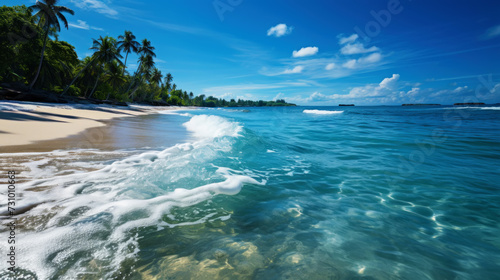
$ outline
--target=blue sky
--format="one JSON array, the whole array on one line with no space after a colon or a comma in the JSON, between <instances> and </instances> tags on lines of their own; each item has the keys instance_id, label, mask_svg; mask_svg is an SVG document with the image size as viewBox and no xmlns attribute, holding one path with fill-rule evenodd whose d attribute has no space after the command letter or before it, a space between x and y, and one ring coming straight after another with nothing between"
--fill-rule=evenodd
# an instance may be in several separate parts
<instances>
[{"instance_id":1,"label":"blue sky","mask_svg":"<svg viewBox=\"0 0 500 280\"><path fill-rule=\"evenodd\" d=\"M336 105L340 103L354 103L358 105L398 105L402 103L432 103L451 104L457 102L477 102L500 103L500 3L496 1L474 1L456 0L452 1L370 0L302 1L280 0L273 1L249 0L173 0L169 1L103 0L61 0L59 4L67 6L76 12L75 16L68 15L70 29L61 31L60 38L74 45L80 58L90 55L91 39L107 35L115 37L130 29L139 39L148 38L156 48L157 66L165 74L171 72L175 83L184 90L215 97L271 100L279 98L302 105ZM135 71L137 57L130 55L128 66ZM35 0L16 0L15 3L31 5ZM12 0L0 0L0 5L14 5Z\"/></svg>"}]
</instances>

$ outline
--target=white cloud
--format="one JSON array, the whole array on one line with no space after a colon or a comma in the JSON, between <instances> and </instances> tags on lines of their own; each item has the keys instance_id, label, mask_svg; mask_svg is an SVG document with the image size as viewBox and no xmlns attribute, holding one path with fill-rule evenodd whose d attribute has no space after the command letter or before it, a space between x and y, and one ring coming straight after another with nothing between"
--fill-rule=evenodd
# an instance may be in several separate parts
<instances>
[{"instance_id":1,"label":"white cloud","mask_svg":"<svg viewBox=\"0 0 500 280\"><path fill-rule=\"evenodd\" d=\"M362 64L370 64L378 62L382 59L382 55L379 53L373 53L365 57L358 59L358 62Z\"/></svg>"},{"instance_id":2,"label":"white cloud","mask_svg":"<svg viewBox=\"0 0 500 280\"><path fill-rule=\"evenodd\" d=\"M267 36L283 37L282 36L292 33L293 27L289 27L285 24L279 24L275 26L270 28L267 32Z\"/></svg>"},{"instance_id":3,"label":"white cloud","mask_svg":"<svg viewBox=\"0 0 500 280\"><path fill-rule=\"evenodd\" d=\"M375 46L369 47L371 48L366 48L360 43L356 43L352 44L348 44L343 47L342 46L341 53L345 55L361 54L379 51L379 50L380 49Z\"/></svg>"},{"instance_id":4,"label":"white cloud","mask_svg":"<svg viewBox=\"0 0 500 280\"><path fill-rule=\"evenodd\" d=\"M351 36L347 37L341 37L339 40L339 44L343 45L344 44L348 43L352 43L357 40L359 36L356 34L352 34Z\"/></svg>"},{"instance_id":5,"label":"white cloud","mask_svg":"<svg viewBox=\"0 0 500 280\"><path fill-rule=\"evenodd\" d=\"M279 93L271 100L276 101L278 99L283 99L284 95L284 94L280 92L281 93Z\"/></svg>"},{"instance_id":6,"label":"white cloud","mask_svg":"<svg viewBox=\"0 0 500 280\"><path fill-rule=\"evenodd\" d=\"M400 76L399 74L393 74L391 78L385 78L379 85L380 88L389 89L389 90L393 90L396 88L398 80L399 80Z\"/></svg>"},{"instance_id":7,"label":"white cloud","mask_svg":"<svg viewBox=\"0 0 500 280\"><path fill-rule=\"evenodd\" d=\"M463 86L465 87L458 87L454 90L452 91L455 93L460 93L464 92L468 90L468 86Z\"/></svg>"},{"instance_id":8,"label":"white cloud","mask_svg":"<svg viewBox=\"0 0 500 280\"><path fill-rule=\"evenodd\" d=\"M91 26L86 22L81 20L77 20L78 23L69 23L69 26L79 29L90 30L90 29L95 30L104 31L104 29L96 27Z\"/></svg>"},{"instance_id":9,"label":"white cloud","mask_svg":"<svg viewBox=\"0 0 500 280\"><path fill-rule=\"evenodd\" d=\"M407 92L407 95L414 96L420 93L420 88L412 88L411 90Z\"/></svg>"},{"instance_id":10,"label":"white cloud","mask_svg":"<svg viewBox=\"0 0 500 280\"><path fill-rule=\"evenodd\" d=\"M113 17L117 15L118 13L117 11L111 8L101 1L97 0L71 0L71 2L75 4L78 8L87 9L92 9L99 13L107 15Z\"/></svg>"},{"instance_id":11,"label":"white cloud","mask_svg":"<svg viewBox=\"0 0 500 280\"><path fill-rule=\"evenodd\" d=\"M350 60L346 62L342 65L344 68L353 69L356 67L357 61L356 59L351 59L353 60Z\"/></svg>"},{"instance_id":12,"label":"white cloud","mask_svg":"<svg viewBox=\"0 0 500 280\"><path fill-rule=\"evenodd\" d=\"M392 77L383 79L379 84L369 84L364 86L352 88L348 94L339 94L325 95L319 92L315 92L302 101L308 102L333 101L340 103L385 104L398 102L398 100L404 92L398 91L398 83L400 76L399 74L393 74ZM409 93L416 94L419 90L418 88L414 88Z\"/></svg>"},{"instance_id":13,"label":"white cloud","mask_svg":"<svg viewBox=\"0 0 500 280\"><path fill-rule=\"evenodd\" d=\"M493 27L492 27L487 30L482 36L483 39L490 39L495 37L500 36L500 25L498 25Z\"/></svg>"},{"instance_id":14,"label":"white cloud","mask_svg":"<svg viewBox=\"0 0 500 280\"><path fill-rule=\"evenodd\" d=\"M414 86L419 83L410 83L406 81L400 81L400 74L393 74L392 76L385 78L379 83L372 83L352 88L340 94L324 94L317 91L305 97L300 96L288 97L288 100L301 104L314 104L329 105L345 103L360 105L391 105L427 103L448 104L452 104L456 102L478 102L493 103L498 102L498 96L500 96L500 83L495 83L479 92L473 87L464 85L438 89L434 88L423 88L419 86Z\"/></svg>"},{"instance_id":15,"label":"white cloud","mask_svg":"<svg viewBox=\"0 0 500 280\"><path fill-rule=\"evenodd\" d=\"M357 69L366 67L378 62L382 60L382 55L379 53L374 53L367 56L359 58L360 59L352 59L347 61L342 65L344 68L351 69Z\"/></svg>"},{"instance_id":16,"label":"white cloud","mask_svg":"<svg viewBox=\"0 0 500 280\"><path fill-rule=\"evenodd\" d=\"M293 51L293 56L294 58L301 57L311 56L317 54L319 49L316 47L304 47L306 48L302 48L298 51Z\"/></svg>"},{"instance_id":17,"label":"white cloud","mask_svg":"<svg viewBox=\"0 0 500 280\"><path fill-rule=\"evenodd\" d=\"M337 95L325 95L318 92L315 92L312 94L307 98L305 100L309 102L327 101L330 100L335 99L335 96Z\"/></svg>"},{"instance_id":18,"label":"white cloud","mask_svg":"<svg viewBox=\"0 0 500 280\"><path fill-rule=\"evenodd\" d=\"M297 66L292 69L287 69L281 74L292 74L301 73L303 71L304 67L302 66Z\"/></svg>"},{"instance_id":19,"label":"white cloud","mask_svg":"<svg viewBox=\"0 0 500 280\"><path fill-rule=\"evenodd\" d=\"M326 65L325 70L331 70L335 68L335 63L330 63Z\"/></svg>"}]
</instances>

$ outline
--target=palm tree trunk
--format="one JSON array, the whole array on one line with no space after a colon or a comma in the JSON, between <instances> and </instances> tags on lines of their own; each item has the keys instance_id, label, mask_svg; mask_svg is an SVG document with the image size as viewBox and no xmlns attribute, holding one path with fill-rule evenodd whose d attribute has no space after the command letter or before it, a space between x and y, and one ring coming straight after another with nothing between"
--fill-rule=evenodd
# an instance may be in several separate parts
<instances>
[{"instance_id":1,"label":"palm tree trunk","mask_svg":"<svg viewBox=\"0 0 500 280\"><path fill-rule=\"evenodd\" d=\"M138 70L135 72L131 82L126 92L127 94L130 91L133 85L136 80L137 76L139 72L140 67L141 69L142 61L139 65ZM129 95L129 99L133 94L133 93Z\"/></svg>"},{"instance_id":2,"label":"palm tree trunk","mask_svg":"<svg viewBox=\"0 0 500 280\"><path fill-rule=\"evenodd\" d=\"M125 93L131 92L130 91L136 79L135 77L136 76L132 77L132 79L131 83L130 83L128 88L126 92ZM132 94L129 94L129 98L131 98Z\"/></svg>"},{"instance_id":3,"label":"palm tree trunk","mask_svg":"<svg viewBox=\"0 0 500 280\"><path fill-rule=\"evenodd\" d=\"M124 67L122 75L124 75L124 73L126 69L126 67L128 55L130 52L127 52L124 64Z\"/></svg>"},{"instance_id":4,"label":"palm tree trunk","mask_svg":"<svg viewBox=\"0 0 500 280\"><path fill-rule=\"evenodd\" d=\"M100 71L97 76L96 82L93 89L90 94L89 97L89 98L92 97L92 96L94 93L97 87L98 83L101 73L101 71Z\"/></svg>"},{"instance_id":5,"label":"palm tree trunk","mask_svg":"<svg viewBox=\"0 0 500 280\"><path fill-rule=\"evenodd\" d=\"M129 98L133 97L133 96L138 89L139 89L140 85L140 82L134 89L129 96ZM133 102L133 99L132 100Z\"/></svg>"},{"instance_id":6,"label":"palm tree trunk","mask_svg":"<svg viewBox=\"0 0 500 280\"><path fill-rule=\"evenodd\" d=\"M111 92L112 91L108 92L106 99L106 101L108 101L111 93ZM112 88L113 93L115 88L114 84L113 83Z\"/></svg>"},{"instance_id":7,"label":"palm tree trunk","mask_svg":"<svg viewBox=\"0 0 500 280\"><path fill-rule=\"evenodd\" d=\"M94 57L84 68L80 70L80 71L71 82L64 90L61 94L61 96L64 95L77 79L86 68L88 68L89 65L93 63L92 62L96 59Z\"/></svg>"},{"instance_id":8,"label":"palm tree trunk","mask_svg":"<svg viewBox=\"0 0 500 280\"><path fill-rule=\"evenodd\" d=\"M33 80L29 86L29 87L30 92L36 82L39 76L41 69L44 57L44 54L48 37L48 30L47 28L45 35L43 46L41 54L41 56L37 72L34 79Z\"/></svg>"}]
</instances>

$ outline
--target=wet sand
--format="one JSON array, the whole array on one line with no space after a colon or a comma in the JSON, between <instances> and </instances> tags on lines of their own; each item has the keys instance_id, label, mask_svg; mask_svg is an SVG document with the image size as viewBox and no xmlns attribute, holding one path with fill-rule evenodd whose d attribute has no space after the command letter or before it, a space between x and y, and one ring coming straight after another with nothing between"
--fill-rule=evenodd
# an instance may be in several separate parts
<instances>
[{"instance_id":1,"label":"wet sand","mask_svg":"<svg viewBox=\"0 0 500 280\"><path fill-rule=\"evenodd\" d=\"M13 111L0 110L0 153L41 152L70 149L88 149L111 150L142 146L147 146L148 141L143 140L151 136L141 134L140 127L149 126L148 122L155 119L155 114L160 110L171 110L180 109L176 107L151 108L105 108L87 109L63 108L50 106L16 103L21 110ZM172 135L172 141L176 141L176 135Z\"/></svg>"}]
</instances>

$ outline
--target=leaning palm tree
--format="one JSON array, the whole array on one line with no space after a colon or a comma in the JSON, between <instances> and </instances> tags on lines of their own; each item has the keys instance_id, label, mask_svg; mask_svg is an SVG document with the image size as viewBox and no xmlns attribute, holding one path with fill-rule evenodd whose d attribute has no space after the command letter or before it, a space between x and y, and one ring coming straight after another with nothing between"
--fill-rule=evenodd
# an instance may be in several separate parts
<instances>
[{"instance_id":1,"label":"leaning palm tree","mask_svg":"<svg viewBox=\"0 0 500 280\"><path fill-rule=\"evenodd\" d=\"M167 90L167 92L168 94L172 87L173 75L172 77L171 73L169 73L165 76L164 83Z\"/></svg>"},{"instance_id":2,"label":"leaning palm tree","mask_svg":"<svg viewBox=\"0 0 500 280\"><path fill-rule=\"evenodd\" d=\"M91 85L94 80L94 78L97 74L98 70L96 66L92 61L92 57L85 57L80 63L77 67L78 71L82 73L82 74L79 79L80 88L85 91L82 92L82 96L87 97L90 90L89 85Z\"/></svg>"},{"instance_id":3,"label":"leaning palm tree","mask_svg":"<svg viewBox=\"0 0 500 280\"><path fill-rule=\"evenodd\" d=\"M74 16L74 11L66 7L62 6L57 6L58 0L45 0L43 1L37 1L35 5L28 7L38 12L34 16L39 18L39 23L42 27L45 33L44 38L39 65L37 71L33 80L29 86L30 91L32 89L38 78L41 70L44 57L45 50L50 28L53 27L59 32L61 28L60 27L59 18L63 23L68 30L68 23L63 13L66 12Z\"/></svg>"},{"instance_id":4,"label":"leaning palm tree","mask_svg":"<svg viewBox=\"0 0 500 280\"><path fill-rule=\"evenodd\" d=\"M141 67L140 71L144 76L146 80L146 81L150 81L153 73L152 72L155 65L155 63L152 56L150 55L145 55L140 57L140 63Z\"/></svg>"},{"instance_id":5,"label":"leaning palm tree","mask_svg":"<svg viewBox=\"0 0 500 280\"><path fill-rule=\"evenodd\" d=\"M119 51L125 51L126 55L124 64L125 66L123 70L123 72L125 71L127 62L127 59L130 52L138 53L139 50L141 46L135 39L136 39L135 35L133 35L131 31L125 31L125 34L118 37L119 40L117 46Z\"/></svg>"},{"instance_id":6,"label":"leaning palm tree","mask_svg":"<svg viewBox=\"0 0 500 280\"><path fill-rule=\"evenodd\" d=\"M155 63L152 56L150 55L143 55L138 59L139 64L139 68L135 76L140 78L136 86L129 95L129 98L133 99L132 98L142 83L143 80L149 81L151 79L152 75L152 70L155 64Z\"/></svg>"},{"instance_id":7,"label":"leaning palm tree","mask_svg":"<svg viewBox=\"0 0 500 280\"><path fill-rule=\"evenodd\" d=\"M116 61L113 61L108 65L106 73L104 77L104 81L110 84L114 92L121 84L126 83L126 79L122 71L124 67L119 62L115 60ZM106 98L106 100L110 100L109 99L111 92L108 92L108 94Z\"/></svg>"},{"instance_id":8,"label":"leaning palm tree","mask_svg":"<svg viewBox=\"0 0 500 280\"><path fill-rule=\"evenodd\" d=\"M93 45L90 49L96 51L93 55L94 59L101 65L101 69L98 74L95 84L90 96L92 96L95 91L104 66L110 63L115 61L122 65L120 58L123 58L117 48L116 40L113 38L108 36L104 37L100 36L98 40L93 39Z\"/></svg>"},{"instance_id":9,"label":"leaning palm tree","mask_svg":"<svg viewBox=\"0 0 500 280\"><path fill-rule=\"evenodd\" d=\"M152 46L150 41L146 39L143 39L142 43L139 48L137 52L137 53L141 55L139 59L139 64L137 69L135 73L127 90L128 93L132 88L132 86L136 83L138 78L142 79L141 73L142 69L142 58L148 56L152 57L156 57L156 55L154 52L155 48ZM134 93L137 90L133 90ZM132 94L128 96L132 96L134 94Z\"/></svg>"},{"instance_id":10,"label":"leaning palm tree","mask_svg":"<svg viewBox=\"0 0 500 280\"><path fill-rule=\"evenodd\" d=\"M66 93L70 87L74 84L80 75L86 71L89 66L93 65L94 62L96 58L97 57L93 56L92 57L87 59L85 57L83 66L84 65L77 74L72 81L69 83L61 94L62 95L66 94Z\"/></svg>"},{"instance_id":11,"label":"leaning palm tree","mask_svg":"<svg viewBox=\"0 0 500 280\"><path fill-rule=\"evenodd\" d=\"M154 68L152 72L151 78L151 82L155 85L161 85L163 77L163 75L159 69L158 68Z\"/></svg>"},{"instance_id":12,"label":"leaning palm tree","mask_svg":"<svg viewBox=\"0 0 500 280\"><path fill-rule=\"evenodd\" d=\"M161 85L163 77L163 75L159 69L155 67L152 71L152 73L150 81L153 86L149 99L151 99L152 100L155 94L155 90L156 92L159 88L160 90L159 85Z\"/></svg>"},{"instance_id":13,"label":"leaning palm tree","mask_svg":"<svg viewBox=\"0 0 500 280\"><path fill-rule=\"evenodd\" d=\"M139 49L138 52L140 54L145 55L143 56L149 55L153 57L156 57L156 55L154 51L155 49L156 48L152 46L150 41L146 39L143 39L142 44Z\"/></svg>"}]
</instances>

